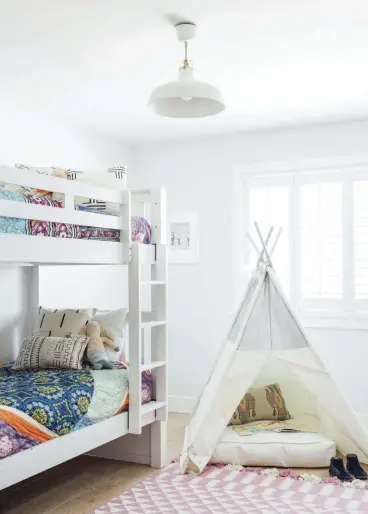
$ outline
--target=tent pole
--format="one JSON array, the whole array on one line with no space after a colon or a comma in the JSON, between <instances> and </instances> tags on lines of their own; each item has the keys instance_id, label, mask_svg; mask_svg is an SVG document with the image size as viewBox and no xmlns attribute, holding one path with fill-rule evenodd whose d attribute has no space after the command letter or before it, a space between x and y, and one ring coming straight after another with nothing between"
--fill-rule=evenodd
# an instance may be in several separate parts
<instances>
[{"instance_id":1,"label":"tent pole","mask_svg":"<svg viewBox=\"0 0 368 514\"><path fill-rule=\"evenodd\" d=\"M269 254L266 246L262 235L257 222L254 222L257 232L263 247L268 263L272 268L273 266L272 261Z\"/></svg>"},{"instance_id":2,"label":"tent pole","mask_svg":"<svg viewBox=\"0 0 368 514\"><path fill-rule=\"evenodd\" d=\"M281 225L276 235L276 238L272 246L270 251L270 255L272 256L278 243L280 236L282 232L282 228Z\"/></svg>"},{"instance_id":3,"label":"tent pole","mask_svg":"<svg viewBox=\"0 0 368 514\"><path fill-rule=\"evenodd\" d=\"M267 245L270 239L273 232L274 228L275 227L271 226L268 233L265 243ZM264 251L263 249L259 257L257 262L256 267L258 267L260 263L263 259L264 255Z\"/></svg>"}]
</instances>

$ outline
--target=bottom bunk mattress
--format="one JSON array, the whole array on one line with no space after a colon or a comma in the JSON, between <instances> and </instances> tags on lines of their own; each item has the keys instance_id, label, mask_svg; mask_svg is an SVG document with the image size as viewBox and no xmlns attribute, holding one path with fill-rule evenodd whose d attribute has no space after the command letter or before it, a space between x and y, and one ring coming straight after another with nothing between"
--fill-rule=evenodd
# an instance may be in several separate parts
<instances>
[{"instance_id":1,"label":"bottom bunk mattress","mask_svg":"<svg viewBox=\"0 0 368 514\"><path fill-rule=\"evenodd\" d=\"M116 362L114 370L73 370L55 369L28 371L13 371L10 365L0 366L0 458L6 457L31 447L109 418L129 408L129 373L126 363ZM152 373L146 370L142 375L142 404L151 401L152 393Z\"/></svg>"},{"instance_id":2,"label":"bottom bunk mattress","mask_svg":"<svg viewBox=\"0 0 368 514\"><path fill-rule=\"evenodd\" d=\"M245 436L231 426L227 426L218 443L211 459L212 463L234 464L245 466L300 468L311 468L328 467L331 457L336 456L336 446L333 441L318 433L306 432L260 432Z\"/></svg>"}]
</instances>

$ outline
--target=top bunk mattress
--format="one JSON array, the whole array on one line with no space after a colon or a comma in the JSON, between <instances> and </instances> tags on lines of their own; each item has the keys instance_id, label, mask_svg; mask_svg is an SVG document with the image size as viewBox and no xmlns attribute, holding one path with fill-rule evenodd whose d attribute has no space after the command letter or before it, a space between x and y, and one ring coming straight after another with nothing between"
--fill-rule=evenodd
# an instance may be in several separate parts
<instances>
[{"instance_id":1,"label":"top bunk mattress","mask_svg":"<svg viewBox=\"0 0 368 514\"><path fill-rule=\"evenodd\" d=\"M0 233L51 237L70 238L90 240L120 242L120 230L102 228L45 221L33 220L12 217L0 216ZM45 196L41 197L29 194L23 194L5 189L0 188L0 200L8 200L31 203L50 207L63 208L62 202ZM151 227L147 220L141 217L132 217L132 240L138 242L146 244L150 244L151 240ZM95 208L82 205L76 205L75 209L96 213L110 215L108 212L104 213Z\"/></svg>"},{"instance_id":2,"label":"top bunk mattress","mask_svg":"<svg viewBox=\"0 0 368 514\"><path fill-rule=\"evenodd\" d=\"M90 369L79 370L53 369L26 371L13 371L10 363L0 367L0 458L6 457L111 417L128 409L129 401L129 374L127 365L122 362L114 362L115 369L97 371ZM152 400L152 376L150 371L143 371L142 376L142 405Z\"/></svg>"}]
</instances>

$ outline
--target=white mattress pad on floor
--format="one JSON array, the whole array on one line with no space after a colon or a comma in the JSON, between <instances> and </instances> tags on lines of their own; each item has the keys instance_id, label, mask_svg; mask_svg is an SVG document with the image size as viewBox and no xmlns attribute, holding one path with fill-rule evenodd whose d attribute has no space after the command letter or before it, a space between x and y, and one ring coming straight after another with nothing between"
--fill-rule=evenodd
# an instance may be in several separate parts
<instances>
[{"instance_id":1,"label":"white mattress pad on floor","mask_svg":"<svg viewBox=\"0 0 368 514\"><path fill-rule=\"evenodd\" d=\"M328 467L331 458L336 455L336 446L334 442L324 436L317 433L303 432L264 432L245 436L238 433L229 425L225 430L215 449L211 462L216 463L234 464L246 466L294 467L309 468Z\"/></svg>"}]
</instances>

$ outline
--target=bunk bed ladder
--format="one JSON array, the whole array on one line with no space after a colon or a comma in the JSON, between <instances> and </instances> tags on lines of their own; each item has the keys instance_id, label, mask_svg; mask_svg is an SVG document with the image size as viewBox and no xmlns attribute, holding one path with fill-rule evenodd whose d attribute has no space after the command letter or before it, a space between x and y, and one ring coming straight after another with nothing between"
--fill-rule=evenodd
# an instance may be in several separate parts
<instances>
[{"instance_id":1,"label":"bunk bed ladder","mask_svg":"<svg viewBox=\"0 0 368 514\"><path fill-rule=\"evenodd\" d=\"M167 260L166 245L162 244L155 245L155 258L149 265L149 276L144 275L143 268L147 247L133 242L131 249L131 261L129 267L129 338L130 386L129 432L133 434L141 434L143 426L152 421L152 415L155 421L151 426L151 437L161 438L166 426L168 412L167 407L167 327L166 323L167 305ZM142 378L142 372L151 370L154 385L152 401L142 405L141 400ZM150 291L150 311L143 311L143 291Z\"/></svg>"}]
</instances>

